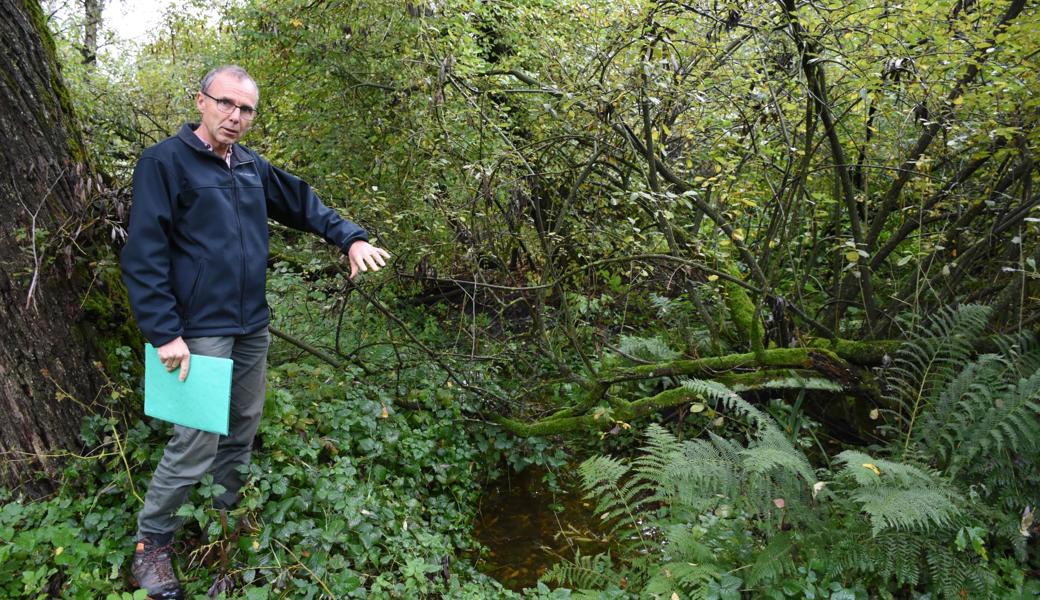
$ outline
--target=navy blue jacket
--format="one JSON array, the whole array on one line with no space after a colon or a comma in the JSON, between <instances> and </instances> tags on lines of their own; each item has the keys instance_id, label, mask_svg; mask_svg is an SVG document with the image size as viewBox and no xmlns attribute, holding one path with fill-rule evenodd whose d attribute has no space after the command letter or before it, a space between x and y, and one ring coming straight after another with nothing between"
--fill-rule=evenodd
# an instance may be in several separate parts
<instances>
[{"instance_id":1,"label":"navy blue jacket","mask_svg":"<svg viewBox=\"0 0 1040 600\"><path fill-rule=\"evenodd\" d=\"M250 149L233 144L230 167L194 134L195 125L185 124L176 135L145 150L136 167L133 180L134 192L127 242L121 254L122 273L134 314L142 333L156 347L180 337L239 335L256 332L268 324L270 313L265 296L269 217L290 227L319 235L345 252L354 241L368 239L365 231L322 204L307 183L273 166Z\"/></svg>"}]
</instances>

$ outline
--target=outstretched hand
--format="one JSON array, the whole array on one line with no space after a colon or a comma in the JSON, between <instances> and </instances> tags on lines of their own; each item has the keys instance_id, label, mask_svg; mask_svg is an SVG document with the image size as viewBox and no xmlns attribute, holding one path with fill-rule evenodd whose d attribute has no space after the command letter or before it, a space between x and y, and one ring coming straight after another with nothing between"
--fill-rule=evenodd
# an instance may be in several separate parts
<instances>
[{"instance_id":1,"label":"outstretched hand","mask_svg":"<svg viewBox=\"0 0 1040 600\"><path fill-rule=\"evenodd\" d=\"M378 271L386 264L385 259L389 259L390 255L387 251L369 244L367 241L360 240L355 242L349 247L348 255L351 271L349 277L353 280L359 272Z\"/></svg>"}]
</instances>

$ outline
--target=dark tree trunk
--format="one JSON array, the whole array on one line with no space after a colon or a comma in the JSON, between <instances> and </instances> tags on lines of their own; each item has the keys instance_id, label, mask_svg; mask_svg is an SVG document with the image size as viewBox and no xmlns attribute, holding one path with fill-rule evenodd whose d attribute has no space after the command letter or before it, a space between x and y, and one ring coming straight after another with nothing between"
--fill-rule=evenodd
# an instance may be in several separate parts
<instances>
[{"instance_id":1,"label":"dark tree trunk","mask_svg":"<svg viewBox=\"0 0 1040 600\"><path fill-rule=\"evenodd\" d=\"M96 66L98 45L98 33L100 28L102 17L103 0L83 0L84 10L84 40L83 45L80 49L83 59L83 63L91 67Z\"/></svg>"},{"instance_id":2,"label":"dark tree trunk","mask_svg":"<svg viewBox=\"0 0 1040 600\"><path fill-rule=\"evenodd\" d=\"M94 338L88 331L81 305L89 283L83 272L77 273L73 242L84 243L80 225L88 208L86 189L90 178L69 100L58 70L53 42L45 27L44 17L37 0L0 0L0 63L4 74L0 81L0 485L26 485L29 491L45 490L63 452L79 452L78 434L83 416L96 399L104 381Z\"/></svg>"}]
</instances>

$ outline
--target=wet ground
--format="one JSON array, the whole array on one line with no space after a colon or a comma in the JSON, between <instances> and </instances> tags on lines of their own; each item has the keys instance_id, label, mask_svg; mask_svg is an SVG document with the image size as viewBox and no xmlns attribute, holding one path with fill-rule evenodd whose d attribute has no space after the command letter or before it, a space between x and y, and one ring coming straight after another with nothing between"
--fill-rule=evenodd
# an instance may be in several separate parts
<instances>
[{"instance_id":1,"label":"wet ground","mask_svg":"<svg viewBox=\"0 0 1040 600\"><path fill-rule=\"evenodd\" d=\"M534 587L539 577L553 564L563 559L573 559L577 547L583 555L605 552L608 545L603 533L594 529L598 522L590 502L581 497L580 491L553 492L542 479L546 471L530 467L519 473L511 473L488 488L481 504L481 513L475 526L475 537L490 550L477 561L478 569L497 579L509 588L518 591L526 587Z\"/></svg>"}]
</instances>

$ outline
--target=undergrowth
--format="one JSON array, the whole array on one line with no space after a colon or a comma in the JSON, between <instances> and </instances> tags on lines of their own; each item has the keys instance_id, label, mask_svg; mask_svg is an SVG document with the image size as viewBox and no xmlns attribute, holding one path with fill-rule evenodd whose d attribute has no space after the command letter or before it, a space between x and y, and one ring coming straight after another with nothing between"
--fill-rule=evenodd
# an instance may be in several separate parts
<instances>
[{"instance_id":1,"label":"undergrowth","mask_svg":"<svg viewBox=\"0 0 1040 600\"><path fill-rule=\"evenodd\" d=\"M426 597L495 598L515 595L475 570L465 557L479 551L470 531L482 486L509 454L519 464L525 460L513 441L496 429L462 414L475 399L453 387L430 367L401 371L393 384L408 393L398 399L386 377L364 374L356 366L340 370L314 360L292 360L293 348L277 344L273 349L264 418L239 507L223 519L210 503L223 490L206 478L180 512L187 522L177 542L179 567L188 598L203 598L217 575L229 574L237 586L222 598L422 598ZM135 422L127 428L111 415L93 415L83 423L84 456L70 457L58 492L48 499L30 501L0 490L0 598L130 598L134 592L127 580L136 513L168 435L166 426L157 421ZM254 528L235 527L241 517L256 524ZM197 540L204 529L211 543L203 545Z\"/></svg>"},{"instance_id":2,"label":"undergrowth","mask_svg":"<svg viewBox=\"0 0 1040 600\"><path fill-rule=\"evenodd\" d=\"M980 339L990 315L986 308L971 306L941 312L912 336L897 353L887 373L890 409L879 415L890 442L866 448L848 448L814 468L795 435L789 435L770 416L720 383L694 380L681 382L733 421L726 436L709 431L702 439L683 440L656 423L646 428L642 453L631 459L597 456L583 462L580 471L585 490L617 540L616 551L557 563L542 579L579 590L574 597L597 598L907 598L1031 598L1040 593L1040 584L1026 579L1038 560L1028 552L1033 531L1031 513L1037 506L1040 426L1040 349L1032 335L995 338L996 353L975 355L968 341Z\"/></svg>"}]
</instances>

